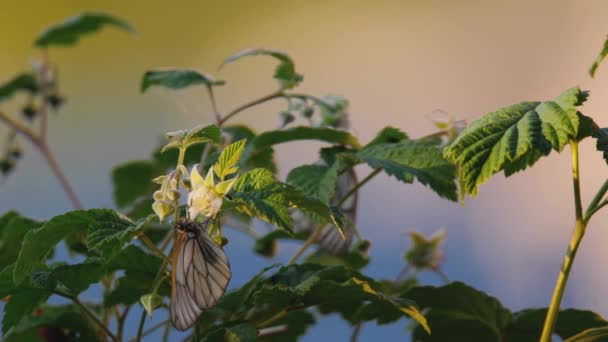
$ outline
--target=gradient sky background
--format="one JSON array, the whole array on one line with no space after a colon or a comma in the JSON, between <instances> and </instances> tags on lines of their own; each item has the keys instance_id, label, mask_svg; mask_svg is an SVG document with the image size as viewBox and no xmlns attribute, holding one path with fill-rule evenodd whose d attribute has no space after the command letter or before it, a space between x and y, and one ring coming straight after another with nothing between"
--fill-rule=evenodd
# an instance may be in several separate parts
<instances>
[{"instance_id":1,"label":"gradient sky background","mask_svg":"<svg viewBox=\"0 0 608 342\"><path fill-rule=\"evenodd\" d=\"M608 66L600 67L595 81L586 72L601 48L608 29L606 1L511 1L503 3L478 1L250 1L244 0L219 2L203 1L89 1L61 0L50 2L24 0L4 5L0 15L0 80L9 79L38 55L31 42L43 28L85 10L99 10L126 18L139 32L133 36L111 29L83 40L75 49L52 49L49 56L59 66L62 91L69 98L65 108L49 122L50 144L87 208L113 206L110 168L124 161L147 158L164 132L210 122L209 103L202 88L175 93L159 90L139 95L139 81L144 71L161 66L180 66L213 73L229 83L217 93L221 112L275 90L272 59L247 59L218 71L218 66L225 57L246 47L276 48L289 52L305 79L299 91L320 95L331 93L349 97L352 129L365 142L386 125L397 126L417 138L435 130L426 115L438 108L469 121L495 109L524 100L545 100L576 84L592 93L582 110L603 126L608 125L604 111L608 106ZM512 309L547 306L573 225L573 212L569 150L560 155L553 154L528 171L506 179L499 175L481 187L479 196L462 206L442 200L421 185L404 185L382 175L363 188L359 221L361 233L373 241L372 264L365 272L374 276L394 277L401 265L401 256L409 241L405 233L413 228L429 234L444 226L448 234L445 270L450 279L464 281L495 296ZM16 173L0 185L0 213L14 208L27 215L44 219L71 209L70 204L40 156L29 145ZM608 275L601 266L608 234L605 225L608 215L604 212L595 216L580 249L564 299L564 307L575 306L608 316ZM235 233L227 250L236 273L231 286L240 285L268 261L249 257L250 240ZM583 195L586 204L607 175L607 167L589 140L581 145ZM277 147L282 177L294 166L316 161L318 144L298 143ZM261 131L277 127L277 113L285 103L278 101L241 114L239 119ZM344 340L349 328L338 319L331 319L315 328L305 340L317 338ZM378 336L397 338L405 334L404 320L395 325L379 329L365 326L360 339L366 341ZM296 246L281 246L279 261L286 261ZM17 98L1 109L16 113L23 99ZM423 283L440 284L434 275L423 275ZM356 169L361 177L370 171L366 166Z\"/></svg>"}]
</instances>

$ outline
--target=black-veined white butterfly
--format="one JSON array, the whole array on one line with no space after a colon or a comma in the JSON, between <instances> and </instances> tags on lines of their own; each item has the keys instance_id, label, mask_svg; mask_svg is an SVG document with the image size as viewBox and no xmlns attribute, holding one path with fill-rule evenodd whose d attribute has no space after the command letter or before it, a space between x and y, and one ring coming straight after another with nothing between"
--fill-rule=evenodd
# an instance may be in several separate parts
<instances>
[{"instance_id":1,"label":"black-veined white butterfly","mask_svg":"<svg viewBox=\"0 0 608 342\"><path fill-rule=\"evenodd\" d=\"M231 276L230 264L222 248L214 242L208 234L206 229L210 221L206 220L204 224L193 221L184 221L176 223L177 234L173 249L172 285L170 309L171 319L176 329L183 331L191 327L197 320L204 310L212 307L218 303L223 296Z\"/></svg>"}]
</instances>

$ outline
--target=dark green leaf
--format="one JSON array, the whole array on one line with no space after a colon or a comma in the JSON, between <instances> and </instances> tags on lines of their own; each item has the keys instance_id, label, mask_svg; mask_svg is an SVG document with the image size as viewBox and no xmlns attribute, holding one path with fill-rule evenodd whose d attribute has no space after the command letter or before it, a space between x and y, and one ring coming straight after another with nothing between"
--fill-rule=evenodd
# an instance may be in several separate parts
<instances>
[{"instance_id":1,"label":"dark green leaf","mask_svg":"<svg viewBox=\"0 0 608 342\"><path fill-rule=\"evenodd\" d=\"M185 88L196 85L217 86L225 84L225 82L221 80L216 80L213 76L201 73L194 70L182 69L170 69L168 70L151 70L146 72L142 78L141 87L141 91L142 93L152 86L158 86L176 90Z\"/></svg>"},{"instance_id":2,"label":"dark green leaf","mask_svg":"<svg viewBox=\"0 0 608 342\"><path fill-rule=\"evenodd\" d=\"M39 289L20 289L20 290L12 294L9 300L4 307L4 310L2 322L2 331L4 335L13 327L21 321L21 319L32 314L32 312L39 304L47 299L51 295L50 291Z\"/></svg>"},{"instance_id":3,"label":"dark green leaf","mask_svg":"<svg viewBox=\"0 0 608 342\"><path fill-rule=\"evenodd\" d=\"M8 99L18 92L22 91L26 91L30 93L35 93L38 89L38 85L36 79L34 75L30 73L22 73L9 80L0 85L0 102Z\"/></svg>"},{"instance_id":4,"label":"dark green leaf","mask_svg":"<svg viewBox=\"0 0 608 342\"><path fill-rule=\"evenodd\" d=\"M42 48L50 46L71 46L77 43L81 36L96 32L105 26L113 26L127 31L134 32L133 28L125 21L119 18L103 13L94 13L85 13L69 18L62 23L49 27L38 36L35 41L35 46Z\"/></svg>"},{"instance_id":5,"label":"dark green leaf","mask_svg":"<svg viewBox=\"0 0 608 342\"><path fill-rule=\"evenodd\" d=\"M604 159L608 164L608 128L604 128L597 130L593 135L593 136L596 140L596 149L602 153Z\"/></svg>"},{"instance_id":6,"label":"dark green leaf","mask_svg":"<svg viewBox=\"0 0 608 342\"><path fill-rule=\"evenodd\" d=\"M322 202L328 204L335 192L337 176L338 174L338 163L334 163L332 166L318 165L306 165L298 167L290 171L287 177L287 183L292 185L301 190L306 196L318 199Z\"/></svg>"},{"instance_id":7,"label":"dark green leaf","mask_svg":"<svg viewBox=\"0 0 608 342\"><path fill-rule=\"evenodd\" d=\"M89 247L93 249L103 247L108 240L114 240L116 232L116 230L123 231L129 226L129 223L122 219L113 210L99 209L94 209L90 210L82 210L74 211L52 218L39 228L30 231L25 235L20 253L17 259L14 271L14 280L16 284L20 284L31 272L37 269L52 249L63 239L70 235L78 232L83 233L89 230ZM124 239L125 235L119 235ZM117 243L112 247L116 247Z\"/></svg>"},{"instance_id":8,"label":"dark green leaf","mask_svg":"<svg viewBox=\"0 0 608 342\"><path fill-rule=\"evenodd\" d=\"M100 261L86 261L79 264L61 266L57 267L51 272L51 276L69 289L71 294L76 295L84 291L92 284L99 282L104 272L104 268Z\"/></svg>"},{"instance_id":9,"label":"dark green leaf","mask_svg":"<svg viewBox=\"0 0 608 342\"><path fill-rule=\"evenodd\" d=\"M547 309L526 309L513 314L513 320L506 330L504 341L515 342L539 341L547 313ZM564 340L569 338L588 329L606 326L608 322L597 314L590 311L571 309L561 310L558 315L555 327L554 333L558 335Z\"/></svg>"},{"instance_id":10,"label":"dark green leaf","mask_svg":"<svg viewBox=\"0 0 608 342\"><path fill-rule=\"evenodd\" d=\"M286 329L277 333L260 336L258 340L266 342L296 342L306 333L307 329L316 323L314 315L306 311L294 311L288 313L283 317L273 322L273 326L280 326L285 325ZM261 333L265 332L262 328L260 332Z\"/></svg>"},{"instance_id":11,"label":"dark green leaf","mask_svg":"<svg viewBox=\"0 0 608 342\"><path fill-rule=\"evenodd\" d=\"M11 211L0 217L0 241L3 241L0 245L0 268L3 268L10 264L14 263L18 256L21 248L21 244L27 232L33 229L40 227L41 223L24 217L13 211Z\"/></svg>"},{"instance_id":12,"label":"dark green leaf","mask_svg":"<svg viewBox=\"0 0 608 342\"><path fill-rule=\"evenodd\" d=\"M442 157L442 151L439 147L415 141L403 141L405 142L390 144L392 143L378 144L365 148L358 153L358 157L364 160L374 168L382 167L386 173L395 177L399 180L408 183L412 183L415 178L423 184L428 186L440 196L452 200L457 200L457 191L455 181L455 167Z\"/></svg>"},{"instance_id":13,"label":"dark green leaf","mask_svg":"<svg viewBox=\"0 0 608 342\"><path fill-rule=\"evenodd\" d=\"M254 142L256 149L260 149L266 147L292 141L303 140L318 140L331 143L349 145L355 148L359 148L360 146L357 139L349 133L345 131L326 128L320 128L301 126L288 129L265 132L259 135L255 138Z\"/></svg>"},{"instance_id":14,"label":"dark green leaf","mask_svg":"<svg viewBox=\"0 0 608 342\"><path fill-rule=\"evenodd\" d=\"M226 342L253 342L257 341L256 337L258 332L256 326L248 323L242 323L237 325L236 325L226 329L224 337Z\"/></svg>"},{"instance_id":15,"label":"dark green leaf","mask_svg":"<svg viewBox=\"0 0 608 342\"><path fill-rule=\"evenodd\" d=\"M426 316L433 330L431 336L418 327L414 332L414 339L418 341L444 341L448 340L467 341L481 341L485 342L496 341L501 341L502 334L511 319L511 314L509 310L503 307L497 299L459 282L455 282L438 288L428 286L416 287L406 293L407 297L415 302L422 309L431 309Z\"/></svg>"},{"instance_id":16,"label":"dark green leaf","mask_svg":"<svg viewBox=\"0 0 608 342\"><path fill-rule=\"evenodd\" d=\"M129 272L133 271L154 274L158 271L163 261L158 256L146 252L139 247L134 245L130 245L123 249L106 265L106 269L109 271L123 270Z\"/></svg>"},{"instance_id":17,"label":"dark green leaf","mask_svg":"<svg viewBox=\"0 0 608 342\"><path fill-rule=\"evenodd\" d=\"M504 170L507 176L534 164L541 156L548 155L552 149L560 152L569 141L578 137L580 121L576 107L582 104L589 94L577 88L571 88L552 101L538 102L524 102L490 113L475 121L463 131L461 135L445 149L444 156L450 161L459 165L459 176L462 186L461 193L473 196L477 194L478 186L486 181L497 172Z\"/></svg>"},{"instance_id":18,"label":"dark green leaf","mask_svg":"<svg viewBox=\"0 0 608 342\"><path fill-rule=\"evenodd\" d=\"M82 311L74 305L63 305L65 306L44 307L38 315L28 315L24 316L20 323L13 328L4 338L5 342L32 341L23 336L23 334L40 329L49 333L54 333L54 337L71 341L89 342L90 341L101 341L98 334L92 326L87 317L83 315Z\"/></svg>"},{"instance_id":19,"label":"dark green leaf","mask_svg":"<svg viewBox=\"0 0 608 342\"><path fill-rule=\"evenodd\" d=\"M403 132L397 128L393 127L387 126L377 133L373 140L368 143L365 147L367 147L379 144L392 143L396 143L404 141L409 139L406 133Z\"/></svg>"},{"instance_id":20,"label":"dark green leaf","mask_svg":"<svg viewBox=\"0 0 608 342\"><path fill-rule=\"evenodd\" d=\"M304 77L296 72L294 63L290 56L283 52L277 50L263 49L246 49L230 56L224 60L223 65L231 63L244 57L253 56L265 55L274 57L279 61L279 65L275 68L274 78L278 80L281 89L289 89L298 85Z\"/></svg>"},{"instance_id":21,"label":"dark green leaf","mask_svg":"<svg viewBox=\"0 0 608 342\"><path fill-rule=\"evenodd\" d=\"M116 166L112 171L112 177L114 188L114 200L120 209L132 204L141 196L152 193L157 186L151 180L163 173L164 170L157 164L150 161L132 161Z\"/></svg>"},{"instance_id":22,"label":"dark green leaf","mask_svg":"<svg viewBox=\"0 0 608 342\"><path fill-rule=\"evenodd\" d=\"M604 327L588 329L564 341L565 342L604 342L608 341L608 326L604 326Z\"/></svg>"},{"instance_id":23,"label":"dark green leaf","mask_svg":"<svg viewBox=\"0 0 608 342\"><path fill-rule=\"evenodd\" d=\"M123 277L119 278L116 287L104 295L104 306L107 308L118 304L131 305L137 303L143 295L149 294L152 289L155 277L154 273L128 271ZM165 281L159 288L159 295L166 296L170 293L170 288Z\"/></svg>"}]
</instances>

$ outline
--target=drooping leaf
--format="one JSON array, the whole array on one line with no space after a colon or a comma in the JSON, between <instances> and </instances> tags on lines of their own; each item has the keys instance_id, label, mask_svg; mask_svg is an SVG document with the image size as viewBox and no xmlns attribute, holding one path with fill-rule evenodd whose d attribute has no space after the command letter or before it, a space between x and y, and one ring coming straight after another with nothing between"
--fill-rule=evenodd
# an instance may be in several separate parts
<instances>
[{"instance_id":1,"label":"drooping leaf","mask_svg":"<svg viewBox=\"0 0 608 342\"><path fill-rule=\"evenodd\" d=\"M51 295L50 291L39 289L21 289L18 291L13 293L4 307L2 322L2 331L5 335L9 330L20 322L23 317L31 315L32 311L42 302L46 300Z\"/></svg>"},{"instance_id":2,"label":"drooping leaf","mask_svg":"<svg viewBox=\"0 0 608 342\"><path fill-rule=\"evenodd\" d=\"M242 204L236 209L250 216L257 217L289 232L293 231L293 220L289 212L289 203L285 197L285 189L281 183L277 182L270 171L263 169L253 169L239 177L233 187L232 196L237 203Z\"/></svg>"},{"instance_id":3,"label":"drooping leaf","mask_svg":"<svg viewBox=\"0 0 608 342\"><path fill-rule=\"evenodd\" d=\"M288 313L283 317L273 322L273 326L285 326L284 330L274 333L261 336L258 337L259 341L268 342L297 342L303 336L304 336L308 329L316 323L314 315L307 311L293 311ZM264 334L264 329L260 329L260 335Z\"/></svg>"},{"instance_id":4,"label":"drooping leaf","mask_svg":"<svg viewBox=\"0 0 608 342\"><path fill-rule=\"evenodd\" d=\"M232 143L223 150L220 155L217 162L214 166L214 171L217 176L222 180L224 180L226 176L230 175L238 171L237 163L238 163L240 159L244 149L246 143L246 139L244 139Z\"/></svg>"},{"instance_id":5,"label":"drooping leaf","mask_svg":"<svg viewBox=\"0 0 608 342\"><path fill-rule=\"evenodd\" d=\"M234 54L225 59L222 65L228 64L238 60L244 57L253 56L265 55L274 57L279 61L279 65L275 68L274 78L278 80L281 89L290 89L298 85L303 80L303 76L295 71L295 65L291 57L282 51L266 49L253 48L247 49Z\"/></svg>"},{"instance_id":6,"label":"drooping leaf","mask_svg":"<svg viewBox=\"0 0 608 342\"><path fill-rule=\"evenodd\" d=\"M338 176L338 167L339 163L335 162L332 166L320 165L306 165L295 168L289 172L287 179L287 183L294 186L302 191L307 196L317 199L326 204L331 200L335 192L337 176Z\"/></svg>"},{"instance_id":7,"label":"drooping leaf","mask_svg":"<svg viewBox=\"0 0 608 342\"><path fill-rule=\"evenodd\" d=\"M430 335L425 332L418 326L414 331L413 335L415 341L441 341L452 340L473 342L478 341L488 342L493 341L502 341L502 335L511 318L511 314L509 310L503 307L497 299L459 282L455 282L441 287L432 287L428 286L416 287L406 293L406 297L412 300L422 309L431 309L426 315L429 324L433 329Z\"/></svg>"},{"instance_id":8,"label":"drooping leaf","mask_svg":"<svg viewBox=\"0 0 608 342\"><path fill-rule=\"evenodd\" d=\"M93 261L88 261L78 264L61 266L57 267L51 272L51 276L69 289L71 294L76 295L86 290L91 285L100 281L101 278L104 273L104 268L102 263L98 260L91 260Z\"/></svg>"},{"instance_id":9,"label":"drooping leaf","mask_svg":"<svg viewBox=\"0 0 608 342\"><path fill-rule=\"evenodd\" d=\"M529 342L538 341L540 338L547 312L546 308L542 309L527 309L514 313L512 320L505 332L504 341L515 342ZM608 325L608 322L596 313L590 311L573 309L567 309L559 312L555 326L554 333L560 336L562 340L566 340L577 334L589 329L601 327Z\"/></svg>"},{"instance_id":10,"label":"drooping leaf","mask_svg":"<svg viewBox=\"0 0 608 342\"><path fill-rule=\"evenodd\" d=\"M64 305L62 306L44 307L35 315L25 315L21 321L2 339L7 342L33 341L23 335L29 332L35 331L55 333L53 336L58 339L62 338L69 339L80 342L92 342L101 341L99 335L92 326L87 317L83 315L81 309L73 305ZM45 339L40 341L47 341Z\"/></svg>"},{"instance_id":11,"label":"drooping leaf","mask_svg":"<svg viewBox=\"0 0 608 342\"><path fill-rule=\"evenodd\" d=\"M35 46L42 48L50 46L71 46L76 44L83 35L90 34L98 31L105 26L112 26L127 31L132 32L135 30L124 20L107 14L90 12L71 17L59 24L51 26L42 32L35 40Z\"/></svg>"},{"instance_id":12,"label":"drooping leaf","mask_svg":"<svg viewBox=\"0 0 608 342\"><path fill-rule=\"evenodd\" d=\"M225 85L224 81L215 79L213 76L193 70L183 69L168 69L166 70L151 70L146 72L142 78L141 87L141 91L142 93L153 86L158 86L170 89L178 90L197 85L216 86Z\"/></svg>"},{"instance_id":13,"label":"drooping leaf","mask_svg":"<svg viewBox=\"0 0 608 342\"><path fill-rule=\"evenodd\" d=\"M148 161L143 160L141 161L132 161L116 166L112 171L112 177L114 189L114 200L119 208L123 208L133 203L140 197L146 194L153 192L157 185L150 181L164 172L158 164Z\"/></svg>"},{"instance_id":14,"label":"drooping leaf","mask_svg":"<svg viewBox=\"0 0 608 342\"><path fill-rule=\"evenodd\" d=\"M608 340L608 326L603 326L603 327L588 329L576 335L564 340L564 342L597 342L604 341Z\"/></svg>"},{"instance_id":15,"label":"drooping leaf","mask_svg":"<svg viewBox=\"0 0 608 342\"><path fill-rule=\"evenodd\" d=\"M445 149L444 156L452 162L459 165L459 176L462 187L461 192L474 197L477 193L479 185L485 182L494 174L504 170L507 176L532 165L541 157L550 153L551 149L560 152L569 141L578 137L580 121L577 109L587 98L588 94L576 87L565 91L553 101L537 102L524 102L500 109L496 112L490 113L475 121L463 131L461 135Z\"/></svg>"},{"instance_id":16,"label":"drooping leaf","mask_svg":"<svg viewBox=\"0 0 608 342\"><path fill-rule=\"evenodd\" d=\"M607 37L604 42L604 43L603 47L598 56L592 65L589 70L589 73L592 78L594 78L596 71L600 64L603 60L608 54L608 37Z\"/></svg>"},{"instance_id":17,"label":"drooping leaf","mask_svg":"<svg viewBox=\"0 0 608 342\"><path fill-rule=\"evenodd\" d=\"M113 210L99 209L93 209L91 210L79 210L56 216L48 221L39 228L30 231L25 235L20 253L17 259L14 271L14 280L16 284L20 284L30 273L38 268L48 254L61 240L74 233L83 233L89 231L89 248L94 249L99 247L103 247L105 242L116 237L111 234L116 234L116 230L125 230L130 224L120 217ZM96 239L90 236L97 234ZM108 235L107 229L111 230Z\"/></svg>"},{"instance_id":18,"label":"drooping leaf","mask_svg":"<svg viewBox=\"0 0 608 342\"><path fill-rule=\"evenodd\" d=\"M34 75L30 73L22 73L17 75L13 78L1 84L0 85L0 102L10 99L14 95L19 92L23 91L31 93L35 93L38 89L38 85L36 79Z\"/></svg>"},{"instance_id":19,"label":"drooping leaf","mask_svg":"<svg viewBox=\"0 0 608 342\"><path fill-rule=\"evenodd\" d=\"M278 130L266 132L259 135L255 138L254 143L257 150L265 147L298 140L317 140L337 144L342 144L351 146L355 148L360 148L360 145L356 137L345 131L326 128L320 128L301 126L299 126L284 130Z\"/></svg>"},{"instance_id":20,"label":"drooping leaf","mask_svg":"<svg viewBox=\"0 0 608 342\"><path fill-rule=\"evenodd\" d=\"M379 131L376 135L365 147L367 147L379 144L392 143L398 143L409 139L408 135L397 128L388 126Z\"/></svg>"},{"instance_id":21,"label":"drooping leaf","mask_svg":"<svg viewBox=\"0 0 608 342\"><path fill-rule=\"evenodd\" d=\"M0 245L0 268L4 268L10 264L14 263L18 256L21 248L21 244L27 232L37 228L41 225L41 223L24 217L13 211L10 211L1 217L0 218L0 241L2 242Z\"/></svg>"},{"instance_id":22,"label":"drooping leaf","mask_svg":"<svg viewBox=\"0 0 608 342\"><path fill-rule=\"evenodd\" d=\"M441 148L436 146L414 141L405 141L400 143L394 143L376 144L365 148L358 153L358 157L367 162L371 167L376 168L382 167L386 173L406 183L412 183L414 179L428 186L440 196L454 201L457 200L457 191L455 181L455 167L443 158Z\"/></svg>"},{"instance_id":23,"label":"drooping leaf","mask_svg":"<svg viewBox=\"0 0 608 342\"><path fill-rule=\"evenodd\" d=\"M140 302L148 315L151 317L154 310L159 307L163 304L163 297L162 297L157 294L155 294L151 293L153 294L148 294L144 295L140 298Z\"/></svg>"}]
</instances>

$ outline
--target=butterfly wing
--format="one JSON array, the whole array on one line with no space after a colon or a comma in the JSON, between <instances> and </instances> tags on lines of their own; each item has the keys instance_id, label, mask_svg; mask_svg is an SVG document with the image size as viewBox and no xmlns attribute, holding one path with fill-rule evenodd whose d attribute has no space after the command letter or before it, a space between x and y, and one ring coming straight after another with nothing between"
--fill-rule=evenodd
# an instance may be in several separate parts
<instances>
[{"instance_id":1,"label":"butterfly wing","mask_svg":"<svg viewBox=\"0 0 608 342\"><path fill-rule=\"evenodd\" d=\"M230 265L223 249L214 242L204 230L200 230L196 237L189 237L187 233L180 230L174 246L173 265L172 290L170 310L171 318L176 328L181 331L187 330L194 324L204 309L214 306L222 298L231 277Z\"/></svg>"}]
</instances>

